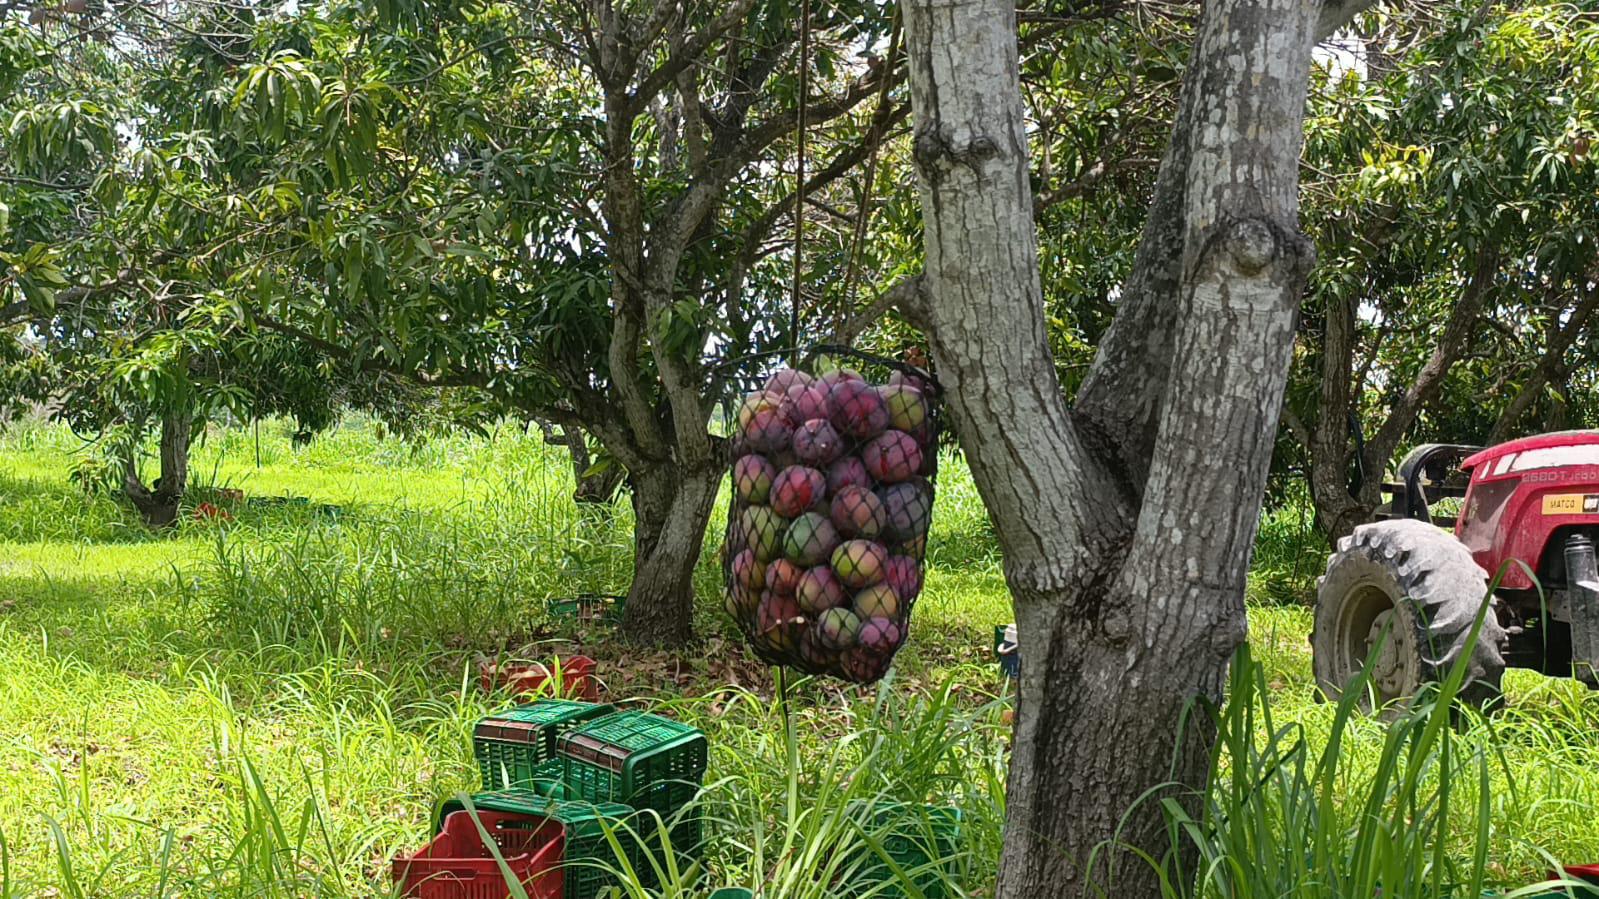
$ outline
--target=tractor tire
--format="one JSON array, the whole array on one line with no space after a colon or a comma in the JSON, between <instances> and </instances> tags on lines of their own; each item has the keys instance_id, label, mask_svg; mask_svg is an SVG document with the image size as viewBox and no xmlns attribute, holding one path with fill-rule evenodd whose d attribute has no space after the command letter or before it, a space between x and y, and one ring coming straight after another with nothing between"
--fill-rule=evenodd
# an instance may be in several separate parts
<instances>
[{"instance_id":1,"label":"tractor tire","mask_svg":"<svg viewBox=\"0 0 1599 899\"><path fill-rule=\"evenodd\" d=\"M1489 601L1488 578L1464 546L1451 534L1424 522L1406 519L1364 524L1339 542L1318 585L1312 646L1314 672L1321 691L1334 701L1367 664L1371 651L1381 645L1381 655L1371 660L1370 689L1380 707L1414 696L1424 684L1444 679L1458 659L1468 657L1466 679L1459 694L1464 701L1483 707L1499 700L1507 637L1492 608L1488 609L1478 640L1472 645L1471 634L1484 600Z\"/></svg>"}]
</instances>

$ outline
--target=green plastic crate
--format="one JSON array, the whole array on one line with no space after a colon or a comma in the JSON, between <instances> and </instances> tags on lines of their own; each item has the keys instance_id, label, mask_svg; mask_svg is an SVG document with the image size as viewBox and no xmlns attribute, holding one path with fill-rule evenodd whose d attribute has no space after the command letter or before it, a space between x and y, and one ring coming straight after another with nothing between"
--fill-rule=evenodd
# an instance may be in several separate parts
<instances>
[{"instance_id":1,"label":"green plastic crate","mask_svg":"<svg viewBox=\"0 0 1599 899\"><path fill-rule=\"evenodd\" d=\"M479 721L474 729L473 746L485 790L527 788L553 794L564 776L564 765L556 754L557 739L564 732L583 723L613 713L613 706L560 699L543 699L496 713Z\"/></svg>"},{"instance_id":2,"label":"green plastic crate","mask_svg":"<svg viewBox=\"0 0 1599 899\"><path fill-rule=\"evenodd\" d=\"M926 899L949 899L937 870L929 867L953 858L960 852L962 816L960 809L933 805L918 810L898 803L869 803L856 799L846 811L864 830L867 836L880 843L883 851L901 870L907 872ZM894 870L875 849L863 845L845 864L845 882L838 884L838 895L843 897L858 896L877 888L871 895L876 899L904 899L908 894L899 883Z\"/></svg>"},{"instance_id":3,"label":"green plastic crate","mask_svg":"<svg viewBox=\"0 0 1599 899\"><path fill-rule=\"evenodd\" d=\"M671 823L672 846L688 857L699 858L702 839L701 816L696 812L680 814L700 791L707 763L707 743L703 734L693 727L649 713L625 711L598 718L562 733L557 740L558 752L564 763L564 783L568 798L599 802L620 802L641 810L652 810Z\"/></svg>"},{"instance_id":4,"label":"green plastic crate","mask_svg":"<svg viewBox=\"0 0 1599 899\"><path fill-rule=\"evenodd\" d=\"M560 821L563 826L565 843L563 854L564 899L596 899L620 884L611 870L621 864L605 833L607 826L612 830L634 871L648 868L642 847L632 835L626 820L635 813L632 808L619 804L564 801L525 790L502 790L475 794L471 798L472 805L478 809L536 816ZM436 833L449 813L466 808L462 801L453 798L441 805L433 827Z\"/></svg>"},{"instance_id":5,"label":"green plastic crate","mask_svg":"<svg viewBox=\"0 0 1599 899\"><path fill-rule=\"evenodd\" d=\"M550 617L584 623L617 624L621 619L625 596L605 594L585 594L573 597L547 599L547 607Z\"/></svg>"}]
</instances>

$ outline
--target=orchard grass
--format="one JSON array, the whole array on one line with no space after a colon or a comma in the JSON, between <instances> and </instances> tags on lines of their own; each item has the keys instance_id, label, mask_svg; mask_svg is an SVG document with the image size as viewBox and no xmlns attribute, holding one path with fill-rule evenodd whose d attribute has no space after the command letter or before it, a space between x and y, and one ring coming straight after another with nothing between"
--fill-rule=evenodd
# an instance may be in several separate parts
<instances>
[{"instance_id":1,"label":"orchard grass","mask_svg":"<svg viewBox=\"0 0 1599 899\"><path fill-rule=\"evenodd\" d=\"M991 894L1004 806L1007 689L989 657L992 628L1011 619L993 535L959 459L945 459L926 590L891 678L874 690L803 680L793 691L794 732L785 732L768 671L744 653L719 613L716 553L723 518L713 520L698 578L704 647L682 655L632 650L547 616L546 598L626 588L631 514L626 505L581 509L572 503L564 451L509 426L485 438L450 437L411 447L354 420L305 447L292 447L283 426L211 431L195 454L189 505L215 501L233 520L185 518L175 534L150 534L116 501L83 493L68 477L91 453L62 428L21 423L0 440L0 897L350 897L388 894L388 858L424 840L437 802L476 787L469 735L474 720L507 700L476 689L479 658L585 652L598 657L609 699L636 698L704 729L711 741L708 872L671 868L670 852L652 853L666 895L704 896L707 885L765 886L767 897L820 897L879 836L846 813L855 800L958 805L964 816L962 851L935 875L968 896ZM1424 744L1426 709L1407 719L1410 732L1318 702L1309 673L1307 596L1325 554L1296 509L1266 516L1251 591L1251 715L1226 712L1224 772L1256 772L1261 780L1220 776L1208 800L1216 808L1318 809L1320 815L1281 815L1282 828L1317 827L1325 865L1373 871L1378 850L1351 825L1361 807L1407 809L1416 833L1441 837L1381 847L1389 883L1408 871L1442 895L1482 873L1490 887L1518 887L1541 878L1553 859L1599 862L1599 698L1574 682L1512 672L1504 712ZM1203 840L1205 860L1249 868L1233 895L1334 896L1275 842L1173 816L1174 840ZM1336 815L1309 801L1309 787L1266 774L1314 767L1337 732ZM1409 780L1393 780L1394 740L1419 760ZM221 487L258 497L308 497L311 503L234 503ZM660 829L641 819L626 826L659 843ZM1276 833L1281 845L1299 845L1311 835Z\"/></svg>"}]
</instances>

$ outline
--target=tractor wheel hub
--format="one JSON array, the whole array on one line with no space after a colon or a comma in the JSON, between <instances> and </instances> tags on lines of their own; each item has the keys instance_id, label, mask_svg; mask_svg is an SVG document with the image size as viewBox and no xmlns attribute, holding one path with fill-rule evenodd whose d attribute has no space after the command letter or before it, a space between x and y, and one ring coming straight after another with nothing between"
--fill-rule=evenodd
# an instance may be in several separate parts
<instances>
[{"instance_id":1,"label":"tractor wheel hub","mask_svg":"<svg viewBox=\"0 0 1599 899\"><path fill-rule=\"evenodd\" d=\"M1389 608L1376 616L1366 636L1367 654L1373 683L1384 697L1395 697L1401 695L1405 688L1404 668L1399 636L1389 626L1394 623L1394 611Z\"/></svg>"}]
</instances>

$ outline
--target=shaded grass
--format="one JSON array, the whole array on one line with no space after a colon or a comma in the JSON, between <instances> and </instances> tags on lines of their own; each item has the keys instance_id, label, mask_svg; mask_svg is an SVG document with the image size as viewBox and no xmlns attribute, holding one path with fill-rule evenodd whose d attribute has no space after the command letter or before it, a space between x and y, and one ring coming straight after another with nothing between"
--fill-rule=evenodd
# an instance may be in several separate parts
<instances>
[{"instance_id":1,"label":"shaded grass","mask_svg":"<svg viewBox=\"0 0 1599 899\"><path fill-rule=\"evenodd\" d=\"M997 548L970 479L954 458L944 464L926 590L891 682L878 692L812 680L796 686L794 742L786 743L766 670L741 653L717 610L719 573L708 551L696 575L706 647L685 657L637 652L546 618L547 597L626 588L631 514L625 503L606 511L571 504L564 455L511 428L483 440L454 437L417 447L382 439L358 420L301 449L276 425L263 427L258 468L254 431L213 431L195 454L196 498L230 486L253 496L301 496L341 507L335 518L292 504L230 506L234 521L186 521L174 534L148 534L116 502L78 494L65 478L79 444L58 428L23 427L0 438L0 831L7 841L9 871L0 895L366 896L386 891L386 859L423 838L435 803L475 784L468 733L474 720L505 700L475 690L478 659L584 650L598 657L610 697L639 697L703 728L711 739L712 881L788 880L781 896L807 896L805 864L782 847L807 834L844 833L832 800L883 795L962 806L969 846L952 876L972 896L990 889L998 852L1007 735L988 645L993 626L1011 619ZM1518 674L1508 678L1509 708L1492 727L1466 737L1495 758L1487 794L1494 837L1485 860L1492 879L1510 885L1536 878L1547 865L1544 849L1572 862L1599 858L1599 825L1586 810L1599 800L1599 702L1578 684ZM1266 517L1251 585L1252 644L1277 721L1301 727L1308 743L1327 740L1333 710L1314 701L1308 654L1309 613L1300 605L1325 553L1292 508ZM1345 736L1344 786L1357 796L1381 757L1383 728L1365 721ZM1472 851L1478 820L1467 803L1443 822L1449 851ZM719 510L705 541L713 550L723 529Z\"/></svg>"}]
</instances>

